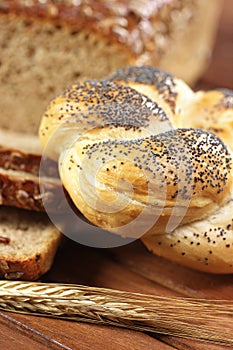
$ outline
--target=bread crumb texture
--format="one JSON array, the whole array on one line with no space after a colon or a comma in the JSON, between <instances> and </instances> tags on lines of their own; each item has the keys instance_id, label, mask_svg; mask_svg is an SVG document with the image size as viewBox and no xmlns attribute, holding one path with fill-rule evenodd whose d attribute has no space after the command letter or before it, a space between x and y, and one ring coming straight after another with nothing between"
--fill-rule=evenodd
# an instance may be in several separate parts
<instances>
[{"instance_id":1,"label":"bread crumb texture","mask_svg":"<svg viewBox=\"0 0 233 350\"><path fill-rule=\"evenodd\" d=\"M25 210L3 207L0 210L0 235L2 238L0 241L0 275L5 278L12 279L19 279L32 280L36 279L41 275L48 271L51 266L54 256L60 240L61 235L53 225L49 221L45 214L26 211Z\"/></svg>"}]
</instances>

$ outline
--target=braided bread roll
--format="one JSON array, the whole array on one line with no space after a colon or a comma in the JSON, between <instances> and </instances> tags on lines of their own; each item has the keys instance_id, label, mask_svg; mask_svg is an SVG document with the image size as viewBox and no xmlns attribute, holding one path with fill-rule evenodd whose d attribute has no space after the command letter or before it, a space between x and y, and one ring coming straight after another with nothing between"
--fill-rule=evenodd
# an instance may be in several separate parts
<instances>
[{"instance_id":1,"label":"braided bread roll","mask_svg":"<svg viewBox=\"0 0 233 350\"><path fill-rule=\"evenodd\" d=\"M233 92L229 90L209 91L199 91L195 93L190 90L189 93L183 94L183 83L169 74L154 69L150 67L131 67L118 70L112 77L112 79L128 85L158 101L162 98L161 105L168 102L171 107L174 100L178 101L179 108L172 111L174 115L169 116L175 129L184 127L193 128L199 128L208 130L220 137L231 151L233 150L232 135L233 137ZM233 191L230 200L222 207L216 210L211 214L201 220L197 220L193 223L189 223L177 228L171 234L161 235L143 236L142 240L146 247L154 253L183 265L201 270L206 272L219 273L233 273ZM183 95L183 101L182 99L179 94Z\"/></svg>"},{"instance_id":2,"label":"braided bread roll","mask_svg":"<svg viewBox=\"0 0 233 350\"><path fill-rule=\"evenodd\" d=\"M209 266L199 264L209 247L207 242L198 257L190 251L184 252L181 247L186 247L182 229L186 227L191 231L192 223L200 223L198 230L202 230L206 220L225 208L232 215L231 201L233 184L232 167L232 155L222 140L209 131L191 127L175 128L183 124L189 110L192 116L195 109L190 108L197 98L195 93L184 83L163 72L147 67L138 67L120 71L107 80L97 81L89 81L72 86L52 102L42 119L39 133L43 148L50 157L59 161L59 169L62 182L76 206L86 218L94 224L124 237L140 237L149 249L158 254L188 266L210 271ZM214 266L220 262L213 257L212 272L228 273L233 258L228 249L228 257L219 269ZM179 237L181 242L176 250L170 248ZM218 255L223 250L219 248L212 256ZM232 235L232 226L229 230Z\"/></svg>"}]
</instances>

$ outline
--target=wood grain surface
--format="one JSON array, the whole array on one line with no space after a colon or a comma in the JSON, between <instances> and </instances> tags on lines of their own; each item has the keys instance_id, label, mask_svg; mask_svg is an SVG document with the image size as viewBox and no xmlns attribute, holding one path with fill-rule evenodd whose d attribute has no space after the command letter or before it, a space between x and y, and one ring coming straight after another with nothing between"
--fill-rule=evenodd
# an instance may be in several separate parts
<instances>
[{"instance_id":1,"label":"wood grain surface","mask_svg":"<svg viewBox=\"0 0 233 350\"><path fill-rule=\"evenodd\" d=\"M79 245L70 240L65 238L59 250L53 268L41 281L53 282L76 283L92 286L113 288L121 290L168 296L176 295L220 299L232 299L233 293L233 275L220 276L201 273L178 266L151 254L144 248L140 242L135 242L127 246L107 250L90 248ZM115 327L108 327L40 317L17 314L2 311L0 315L0 349L5 350L75 349L84 350L136 350L147 349L152 350L156 349L167 350L171 349L188 350L208 350L227 349L221 346L169 336L154 335ZM196 88L206 88L225 87L233 89L233 0L226 0L220 23L214 52L208 68L202 78L197 84ZM224 333L224 324L222 330Z\"/></svg>"}]
</instances>

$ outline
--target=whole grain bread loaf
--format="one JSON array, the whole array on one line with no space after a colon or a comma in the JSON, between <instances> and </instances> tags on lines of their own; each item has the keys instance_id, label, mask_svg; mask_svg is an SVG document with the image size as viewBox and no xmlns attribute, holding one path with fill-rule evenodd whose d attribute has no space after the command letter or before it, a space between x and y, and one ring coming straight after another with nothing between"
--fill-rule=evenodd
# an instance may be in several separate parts
<instances>
[{"instance_id":1,"label":"whole grain bread loaf","mask_svg":"<svg viewBox=\"0 0 233 350\"><path fill-rule=\"evenodd\" d=\"M40 118L49 102L66 87L78 80L101 78L105 77L117 68L130 65L148 65L157 66L191 83L201 74L208 61L213 43L221 1L217 0L206 1L200 0L97 0L61 0L57 1L49 0L1 0L0 5L0 46L1 50L0 75L1 82L0 94L5 97L0 99L1 121L1 126L19 131L36 133Z\"/></svg>"}]
</instances>

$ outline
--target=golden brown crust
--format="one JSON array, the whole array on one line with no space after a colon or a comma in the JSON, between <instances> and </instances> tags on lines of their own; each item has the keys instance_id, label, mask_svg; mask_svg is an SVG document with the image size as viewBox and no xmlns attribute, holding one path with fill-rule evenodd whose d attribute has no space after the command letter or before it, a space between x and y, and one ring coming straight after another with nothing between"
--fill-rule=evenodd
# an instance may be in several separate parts
<instances>
[{"instance_id":1,"label":"golden brown crust","mask_svg":"<svg viewBox=\"0 0 233 350\"><path fill-rule=\"evenodd\" d=\"M205 91L200 91L195 94L193 99L187 107L185 112L177 123L177 127L185 127L202 128L211 131L223 140L229 148L233 151L233 144L232 140L233 130L233 91L225 89L221 90Z\"/></svg>"},{"instance_id":2,"label":"golden brown crust","mask_svg":"<svg viewBox=\"0 0 233 350\"><path fill-rule=\"evenodd\" d=\"M158 255L183 265L206 272L217 273L233 273L233 199L213 214L206 218L178 228L170 234L147 237L143 237L142 240L149 250Z\"/></svg>"},{"instance_id":3,"label":"golden brown crust","mask_svg":"<svg viewBox=\"0 0 233 350\"><path fill-rule=\"evenodd\" d=\"M48 271L51 267L60 241L56 235L53 240L48 240L47 247L47 251L39 252L33 256L29 257L25 256L21 261L10 259L5 259L4 257L0 257L0 277L11 280L26 280L31 281L36 280Z\"/></svg>"}]
</instances>

